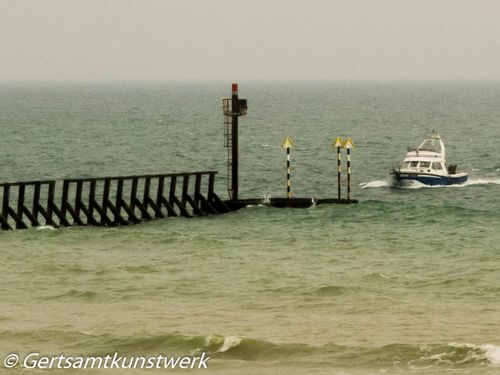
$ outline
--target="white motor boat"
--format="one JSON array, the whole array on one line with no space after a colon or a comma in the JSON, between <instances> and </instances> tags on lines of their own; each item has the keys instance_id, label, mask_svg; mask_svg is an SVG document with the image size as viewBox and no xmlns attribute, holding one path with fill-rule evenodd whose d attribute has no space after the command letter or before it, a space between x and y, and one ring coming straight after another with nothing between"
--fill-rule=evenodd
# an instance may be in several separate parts
<instances>
[{"instance_id":1,"label":"white motor boat","mask_svg":"<svg viewBox=\"0 0 500 375\"><path fill-rule=\"evenodd\" d=\"M450 185L456 185L465 183L468 178L468 174L457 172L457 165L452 165L446 166L445 151L445 147L439 133L433 131L426 138L417 148L408 150L402 166L398 168L394 168L391 173L397 186L411 185L414 181L429 186Z\"/></svg>"}]
</instances>

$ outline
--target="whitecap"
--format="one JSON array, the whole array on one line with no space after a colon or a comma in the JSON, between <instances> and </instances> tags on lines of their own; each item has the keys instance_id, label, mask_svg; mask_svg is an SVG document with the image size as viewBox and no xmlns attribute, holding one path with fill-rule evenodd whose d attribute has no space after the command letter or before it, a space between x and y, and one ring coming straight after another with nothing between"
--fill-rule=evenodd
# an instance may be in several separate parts
<instances>
[{"instance_id":1,"label":"whitecap","mask_svg":"<svg viewBox=\"0 0 500 375\"><path fill-rule=\"evenodd\" d=\"M448 345L455 348L467 348L473 350L467 356L464 360L459 362L465 362L471 360L486 359L492 365L496 366L500 366L500 347L491 344L487 344L477 345L465 343L449 343ZM473 351L479 350L483 352L479 356Z\"/></svg>"},{"instance_id":2,"label":"whitecap","mask_svg":"<svg viewBox=\"0 0 500 375\"><path fill-rule=\"evenodd\" d=\"M204 346L208 346L213 341L211 340L215 337L213 335L209 335L204 338Z\"/></svg>"},{"instance_id":3,"label":"whitecap","mask_svg":"<svg viewBox=\"0 0 500 375\"><path fill-rule=\"evenodd\" d=\"M480 347L485 353L485 355L488 360L492 365L496 366L500 366L500 347L493 345L489 344L485 344L480 346Z\"/></svg>"},{"instance_id":4,"label":"whitecap","mask_svg":"<svg viewBox=\"0 0 500 375\"><path fill-rule=\"evenodd\" d=\"M218 352L225 352L237 346L241 343L242 339L243 338L233 336L229 336L224 338L224 341Z\"/></svg>"}]
</instances>

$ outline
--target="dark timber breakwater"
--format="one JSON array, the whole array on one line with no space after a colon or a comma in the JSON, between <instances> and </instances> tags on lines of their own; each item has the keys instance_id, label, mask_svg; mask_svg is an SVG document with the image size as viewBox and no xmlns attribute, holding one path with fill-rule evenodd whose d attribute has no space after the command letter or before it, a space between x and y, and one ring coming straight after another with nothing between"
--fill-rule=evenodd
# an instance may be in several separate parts
<instances>
[{"instance_id":1,"label":"dark timber breakwater","mask_svg":"<svg viewBox=\"0 0 500 375\"><path fill-rule=\"evenodd\" d=\"M70 179L59 181L33 181L0 184L0 198L2 203L0 217L0 229L25 229L31 226L48 225L58 227L77 225L112 226L133 224L156 218L204 216L208 214L228 213L230 209L214 192L215 171L202 172L96 178Z\"/></svg>"},{"instance_id":2,"label":"dark timber breakwater","mask_svg":"<svg viewBox=\"0 0 500 375\"><path fill-rule=\"evenodd\" d=\"M240 199L238 195L238 118L247 114L247 100L238 98L238 84L232 84L232 97L221 99L224 117L224 144L228 151L228 161L227 178L229 200L221 200L214 190L216 171L211 171L111 177L86 178L6 183L0 183L0 230L23 229L45 225L56 227L66 227L76 225L113 226L134 224L147 220L169 217L190 217L227 213L251 205L261 204L276 207L304 208L320 204L344 204L357 203L357 200L350 199L350 189L347 199L335 198L320 199L292 197L288 187L287 198L251 199ZM290 177L290 170L288 165L288 180ZM340 177L338 182L340 191Z\"/></svg>"}]
</instances>

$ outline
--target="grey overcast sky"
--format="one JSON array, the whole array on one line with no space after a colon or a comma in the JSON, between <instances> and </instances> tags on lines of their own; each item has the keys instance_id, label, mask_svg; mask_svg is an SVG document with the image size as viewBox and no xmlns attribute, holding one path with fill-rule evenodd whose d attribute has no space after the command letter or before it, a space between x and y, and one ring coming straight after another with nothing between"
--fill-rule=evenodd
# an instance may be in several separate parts
<instances>
[{"instance_id":1,"label":"grey overcast sky","mask_svg":"<svg viewBox=\"0 0 500 375\"><path fill-rule=\"evenodd\" d=\"M225 79L230 80L500 80L500 0L0 0L0 81L59 81Z\"/></svg>"}]
</instances>

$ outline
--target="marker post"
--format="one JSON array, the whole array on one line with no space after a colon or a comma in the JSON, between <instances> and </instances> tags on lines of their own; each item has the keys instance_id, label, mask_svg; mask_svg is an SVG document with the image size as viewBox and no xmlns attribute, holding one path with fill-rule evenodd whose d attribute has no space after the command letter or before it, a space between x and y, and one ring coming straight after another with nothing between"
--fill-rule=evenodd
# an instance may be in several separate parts
<instances>
[{"instance_id":1,"label":"marker post","mask_svg":"<svg viewBox=\"0 0 500 375\"><path fill-rule=\"evenodd\" d=\"M343 146L347 151L347 200L351 200L351 167L350 150L354 148L355 147L351 138L349 136L343 144Z\"/></svg>"},{"instance_id":2,"label":"marker post","mask_svg":"<svg viewBox=\"0 0 500 375\"><path fill-rule=\"evenodd\" d=\"M290 199L291 197L291 175L290 154L290 149L294 147L295 146L293 141L290 137L286 137L286 138L281 147L286 149L287 155L287 198Z\"/></svg>"},{"instance_id":3,"label":"marker post","mask_svg":"<svg viewBox=\"0 0 500 375\"><path fill-rule=\"evenodd\" d=\"M341 163L341 148L343 147L343 143L340 137L337 137L335 141L332 143L332 147L336 148L337 150L337 178L338 196L339 201L341 198L341 168L342 170Z\"/></svg>"}]
</instances>

